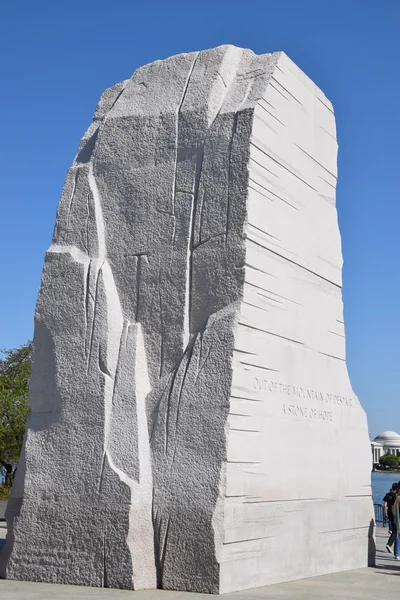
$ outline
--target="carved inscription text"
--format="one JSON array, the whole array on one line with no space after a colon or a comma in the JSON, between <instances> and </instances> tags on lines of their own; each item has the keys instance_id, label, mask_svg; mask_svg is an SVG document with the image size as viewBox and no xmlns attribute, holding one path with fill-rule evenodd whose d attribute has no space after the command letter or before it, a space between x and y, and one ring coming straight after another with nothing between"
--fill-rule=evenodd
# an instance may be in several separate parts
<instances>
[{"instance_id":1,"label":"carved inscription text","mask_svg":"<svg viewBox=\"0 0 400 600\"><path fill-rule=\"evenodd\" d=\"M282 406L282 412L285 416L316 420L329 421L333 421L333 413L330 409L332 406L353 407L353 398L315 389L284 383L258 377L254 377L253 384L253 389L257 391L263 391L275 395L285 397L286 402ZM298 404L300 400L316 401L323 404L323 406L315 407Z\"/></svg>"}]
</instances>

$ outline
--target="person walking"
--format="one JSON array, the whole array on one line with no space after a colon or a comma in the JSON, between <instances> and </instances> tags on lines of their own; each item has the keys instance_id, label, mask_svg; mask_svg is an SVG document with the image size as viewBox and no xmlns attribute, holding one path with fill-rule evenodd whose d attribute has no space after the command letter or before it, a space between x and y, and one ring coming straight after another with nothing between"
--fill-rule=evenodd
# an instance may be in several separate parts
<instances>
[{"instance_id":1,"label":"person walking","mask_svg":"<svg viewBox=\"0 0 400 600\"><path fill-rule=\"evenodd\" d=\"M400 483L398 483L396 491L396 498L394 504L392 508L393 520L393 524L396 530L396 535L394 543L394 557L398 560L400 560L400 501Z\"/></svg>"},{"instance_id":2,"label":"person walking","mask_svg":"<svg viewBox=\"0 0 400 600\"><path fill-rule=\"evenodd\" d=\"M385 496L383 499L384 505L383 507L384 515L387 516L389 523L389 530L390 536L386 545L386 548L388 552L392 553L392 547L395 541L397 534L397 530L394 523L393 514L393 506L395 502L396 498L396 492L398 487L398 483L393 483L391 489Z\"/></svg>"},{"instance_id":3,"label":"person walking","mask_svg":"<svg viewBox=\"0 0 400 600\"><path fill-rule=\"evenodd\" d=\"M400 486L400 482L398 483L396 482L392 484L390 491L386 494L382 500L383 502L383 509L384 521L387 520L388 524L389 534L391 534L393 530L393 517L392 508L396 498L396 491L398 486ZM393 538L387 545L391 546L393 545L394 535Z\"/></svg>"}]
</instances>

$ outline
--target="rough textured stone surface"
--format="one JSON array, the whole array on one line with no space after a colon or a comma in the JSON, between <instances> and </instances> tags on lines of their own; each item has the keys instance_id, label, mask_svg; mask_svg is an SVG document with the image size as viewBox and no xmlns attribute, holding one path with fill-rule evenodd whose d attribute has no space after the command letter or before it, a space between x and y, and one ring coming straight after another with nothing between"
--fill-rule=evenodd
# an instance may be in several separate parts
<instances>
[{"instance_id":1,"label":"rough textured stone surface","mask_svg":"<svg viewBox=\"0 0 400 600\"><path fill-rule=\"evenodd\" d=\"M139 68L130 79L105 91L66 178L52 243L46 255L35 320L35 360L30 389L31 408L24 450L8 511L9 534L2 558L2 574L9 578L140 589L157 587L208 592L225 592L367 565L372 507L370 495L370 453L365 414L352 391L346 368L341 289L341 249L335 204L337 146L333 110L325 95L282 53L257 56L248 50L227 46L178 56Z\"/></svg>"}]
</instances>

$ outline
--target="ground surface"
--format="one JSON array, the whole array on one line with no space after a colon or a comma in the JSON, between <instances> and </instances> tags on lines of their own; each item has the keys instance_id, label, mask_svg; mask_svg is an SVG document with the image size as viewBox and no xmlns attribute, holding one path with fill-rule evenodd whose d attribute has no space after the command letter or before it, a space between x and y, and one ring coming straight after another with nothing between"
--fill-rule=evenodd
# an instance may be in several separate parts
<instances>
[{"instance_id":1,"label":"ground surface","mask_svg":"<svg viewBox=\"0 0 400 600\"><path fill-rule=\"evenodd\" d=\"M376 536L377 548L377 564L375 568L362 569L248 590L224 595L225 600L370 600L399 600L400 596L400 561L396 561L386 550L387 530L378 527ZM111 600L199 600L211 597L204 594L198 594L168 591L148 591L134 592L118 590L14 581L0 580L0 600L84 600L88 599ZM6 533L5 523L0 522L0 550Z\"/></svg>"}]
</instances>

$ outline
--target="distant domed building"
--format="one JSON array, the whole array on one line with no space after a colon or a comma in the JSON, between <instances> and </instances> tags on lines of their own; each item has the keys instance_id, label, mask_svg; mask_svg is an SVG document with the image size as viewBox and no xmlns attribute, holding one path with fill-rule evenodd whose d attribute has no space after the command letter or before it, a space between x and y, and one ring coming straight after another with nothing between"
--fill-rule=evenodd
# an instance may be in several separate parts
<instances>
[{"instance_id":1,"label":"distant domed building","mask_svg":"<svg viewBox=\"0 0 400 600\"><path fill-rule=\"evenodd\" d=\"M400 456L400 435L395 432L391 431L385 431L376 436L372 442L371 440L371 446L373 461L374 464L379 462L380 457L386 454L390 454Z\"/></svg>"}]
</instances>

